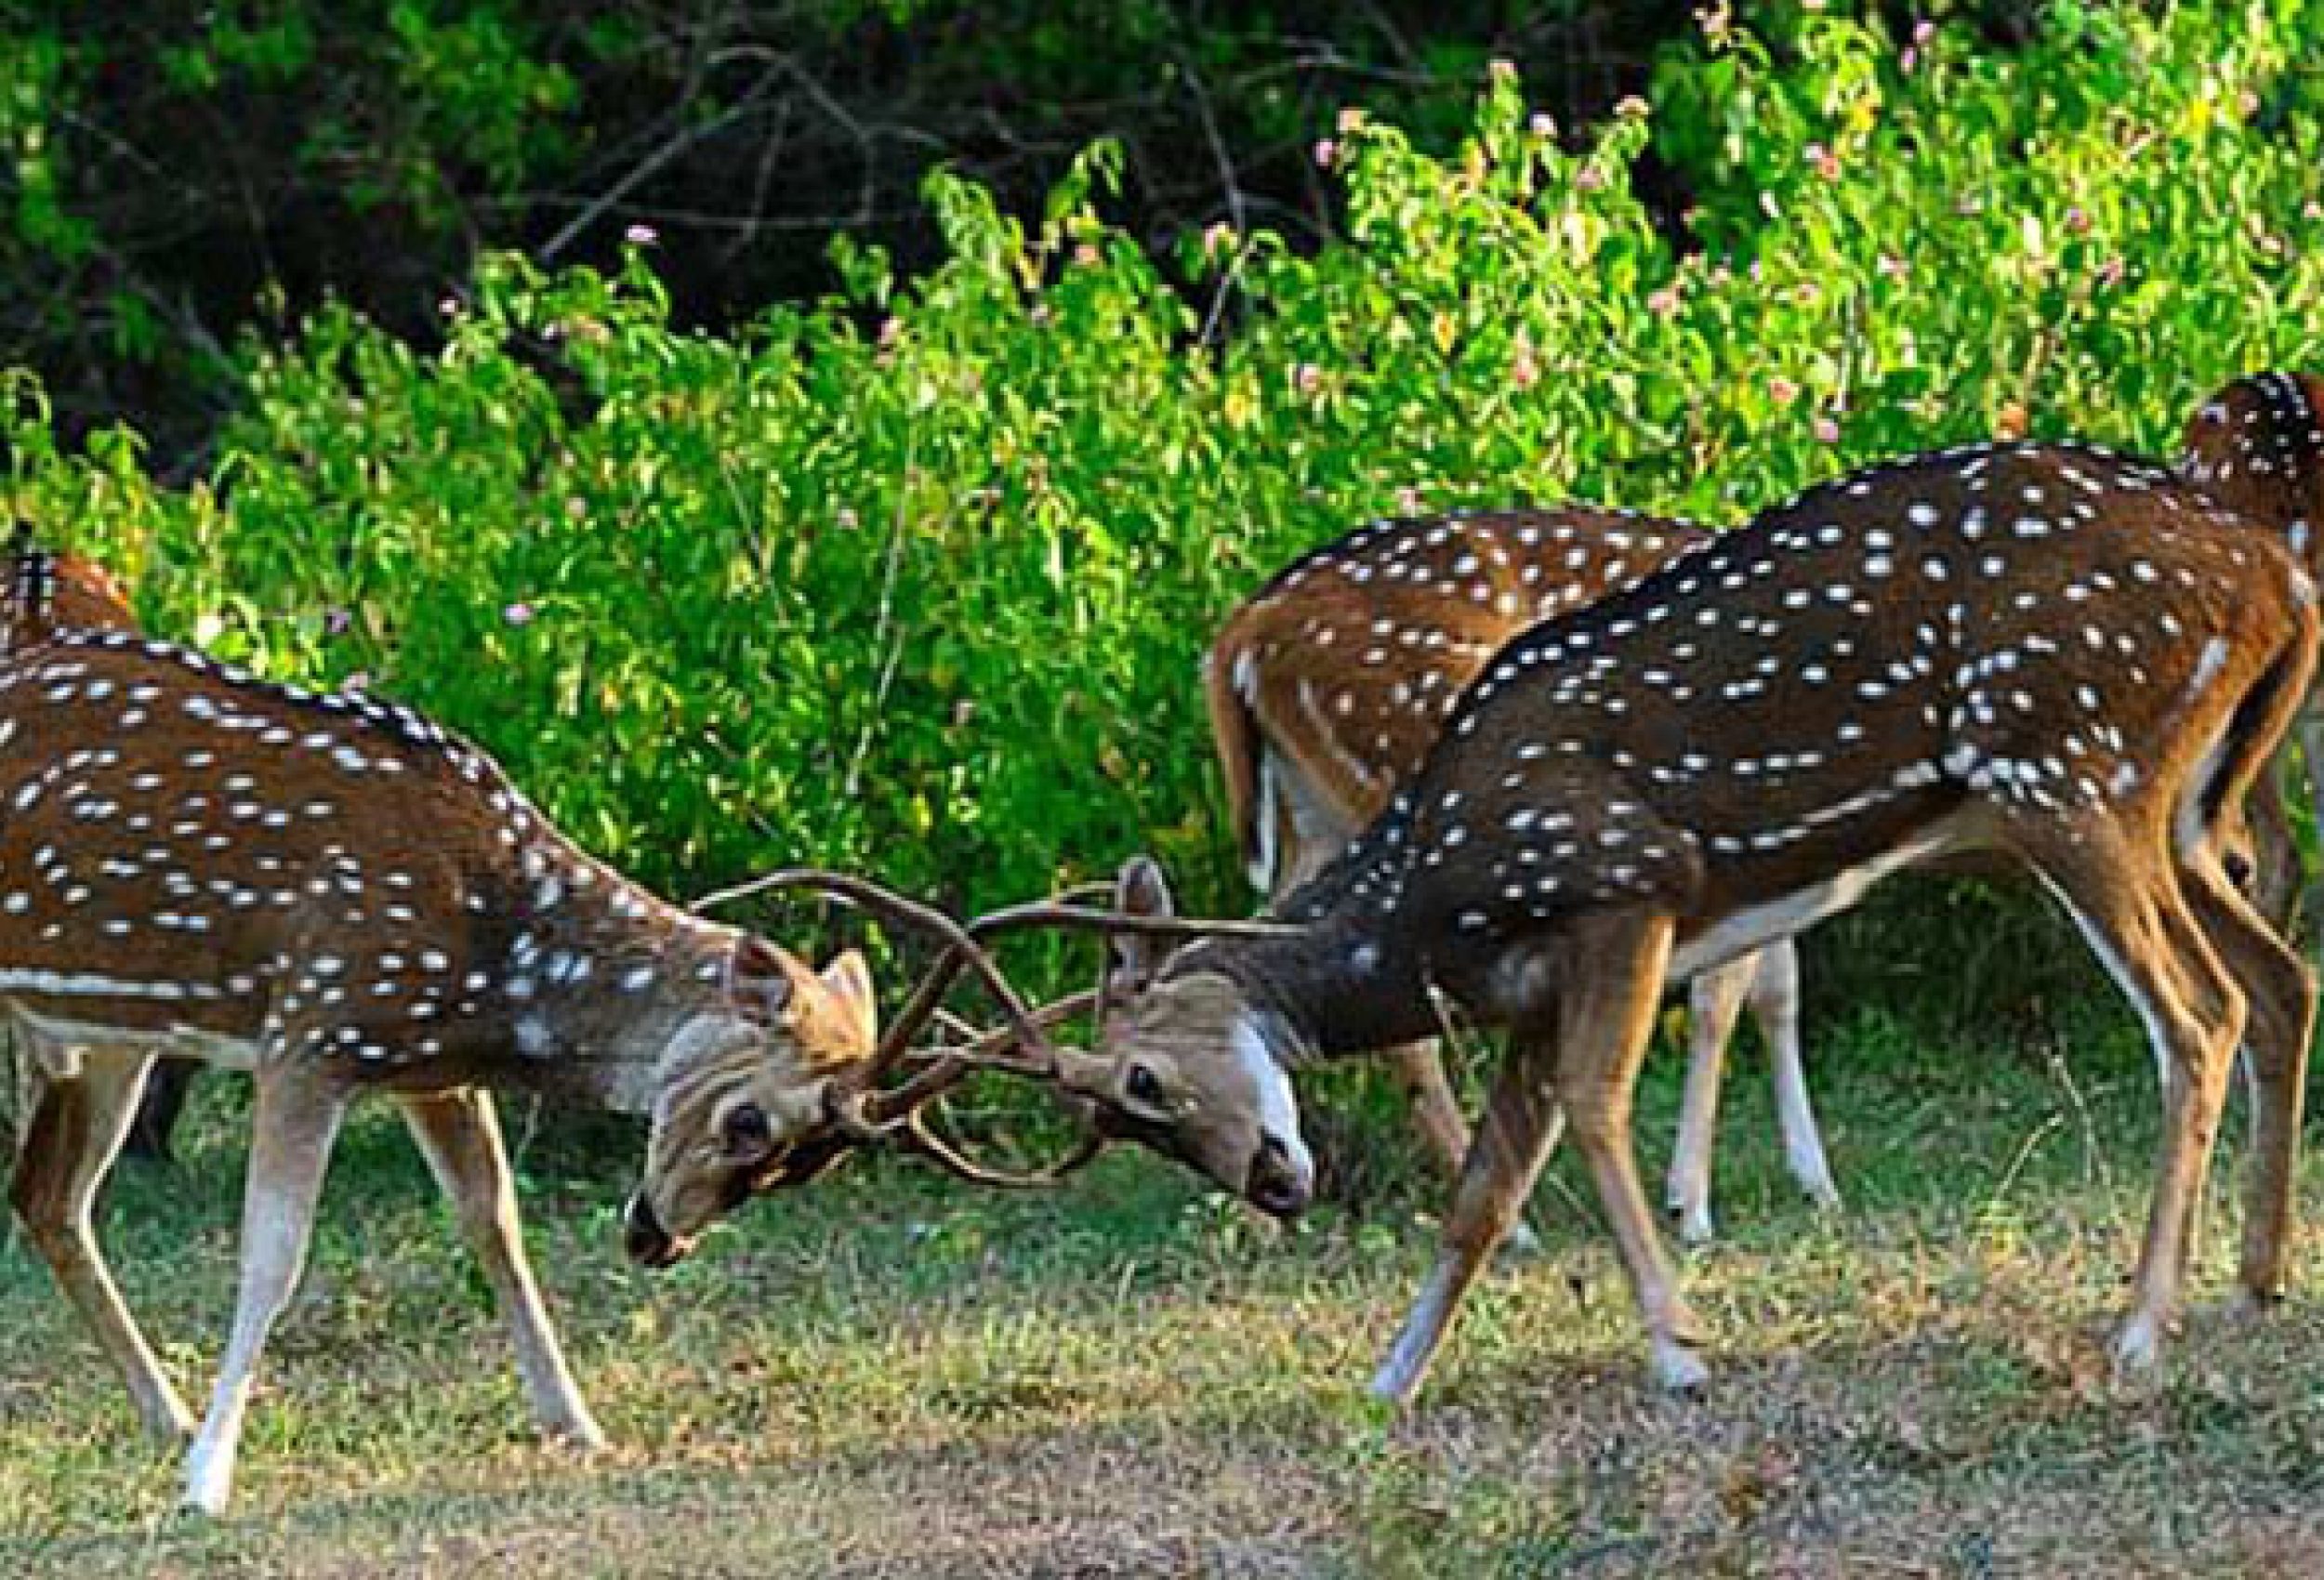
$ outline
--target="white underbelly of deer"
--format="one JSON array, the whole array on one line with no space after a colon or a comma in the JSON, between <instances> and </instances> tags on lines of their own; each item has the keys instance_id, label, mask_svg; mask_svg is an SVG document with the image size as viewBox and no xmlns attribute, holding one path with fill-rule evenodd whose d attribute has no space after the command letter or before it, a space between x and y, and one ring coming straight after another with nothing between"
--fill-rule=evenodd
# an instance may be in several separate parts
<instances>
[{"instance_id":1,"label":"white underbelly of deer","mask_svg":"<svg viewBox=\"0 0 2324 1580\"><path fill-rule=\"evenodd\" d=\"M1841 872L1819 883L1722 916L1674 947L1670 969L1673 978L1686 978L1719 967L1853 908L1880 880L1916 864L1960 851L1955 829L1941 824L1906 845Z\"/></svg>"}]
</instances>

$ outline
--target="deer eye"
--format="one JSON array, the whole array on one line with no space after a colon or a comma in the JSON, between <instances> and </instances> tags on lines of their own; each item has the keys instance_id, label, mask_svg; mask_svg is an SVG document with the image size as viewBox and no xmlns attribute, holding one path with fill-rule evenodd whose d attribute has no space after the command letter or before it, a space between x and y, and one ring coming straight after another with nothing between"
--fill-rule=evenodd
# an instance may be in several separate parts
<instances>
[{"instance_id":1,"label":"deer eye","mask_svg":"<svg viewBox=\"0 0 2324 1580\"><path fill-rule=\"evenodd\" d=\"M763 1109L755 1103L744 1103L732 1110L723 1120L723 1141L729 1152L739 1154L763 1151L772 1142L771 1126Z\"/></svg>"},{"instance_id":2,"label":"deer eye","mask_svg":"<svg viewBox=\"0 0 2324 1580\"><path fill-rule=\"evenodd\" d=\"M1161 1081L1151 1067L1142 1063L1133 1063L1129 1070L1125 1089L1128 1096L1132 1101L1159 1107L1166 1099Z\"/></svg>"}]
</instances>

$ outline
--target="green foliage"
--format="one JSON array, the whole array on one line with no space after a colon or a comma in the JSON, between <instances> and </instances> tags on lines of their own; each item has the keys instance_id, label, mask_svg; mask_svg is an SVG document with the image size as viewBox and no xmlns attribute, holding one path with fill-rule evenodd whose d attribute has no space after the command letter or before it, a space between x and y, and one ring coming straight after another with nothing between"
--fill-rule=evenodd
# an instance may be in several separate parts
<instances>
[{"instance_id":1,"label":"green foliage","mask_svg":"<svg viewBox=\"0 0 2324 1580\"><path fill-rule=\"evenodd\" d=\"M125 433L59 454L35 392L19 388L7 427L12 502L51 534L136 569L155 623L279 672L342 681L356 673L481 737L579 838L658 882L683 889L774 862L813 858L975 903L1042 890L1150 846L1191 878L1195 905L1243 904L1220 834L1195 673L1205 638L1234 601L1293 552L1373 514L1577 495L1728 520L1847 464L2014 428L2164 448L2204 391L2244 368L2324 362L2324 150L2315 112L2323 25L2311 0L2085 12L2014 57L1978 55L1949 28L1901 46L1876 27L1802 7L1763 37L1729 28L1663 63L1655 90L1570 152L1531 116L1513 72L1494 72L1468 138L1445 159L1354 113L1323 154L1346 187L1347 239L1302 257L1272 234L1215 230L1188 251L1185 290L1099 213L1117 156L1093 148L1036 224L1005 217L982 188L941 175L927 189L949 259L905 281L871 248L839 250L842 297L772 310L731 337L675 328L645 244L611 274L492 260L428 355L335 308L247 360L245 400L206 475L182 490L154 484ZM1699 191L1698 250L1677 251L1634 194L1632 166L1655 140Z\"/></svg>"}]
</instances>

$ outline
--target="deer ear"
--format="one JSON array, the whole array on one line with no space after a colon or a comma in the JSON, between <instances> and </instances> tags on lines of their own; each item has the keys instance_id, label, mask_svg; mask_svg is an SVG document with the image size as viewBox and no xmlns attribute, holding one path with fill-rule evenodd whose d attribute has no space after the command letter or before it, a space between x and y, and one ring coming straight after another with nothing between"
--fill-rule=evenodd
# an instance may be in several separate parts
<instances>
[{"instance_id":1,"label":"deer ear","mask_svg":"<svg viewBox=\"0 0 2324 1580\"><path fill-rule=\"evenodd\" d=\"M793 968L781 950L755 935L744 934L737 942L729 961L726 984L729 995L745 1017L762 1025L773 1025L782 1020L794 996Z\"/></svg>"},{"instance_id":2,"label":"deer ear","mask_svg":"<svg viewBox=\"0 0 2324 1580\"><path fill-rule=\"evenodd\" d=\"M1151 857L1141 855L1130 858L1117 872L1113 908L1124 915L1163 919L1177 915L1174 900L1163 870ZM1164 941L1116 934L1110 941L1111 980L1117 990L1135 990L1149 978L1164 955Z\"/></svg>"},{"instance_id":3,"label":"deer ear","mask_svg":"<svg viewBox=\"0 0 2324 1580\"><path fill-rule=\"evenodd\" d=\"M869 967L860 951L849 950L831 961L820 973L820 980L858 1040L861 1051L867 1054L878 1041L879 1026L875 991Z\"/></svg>"}]
</instances>

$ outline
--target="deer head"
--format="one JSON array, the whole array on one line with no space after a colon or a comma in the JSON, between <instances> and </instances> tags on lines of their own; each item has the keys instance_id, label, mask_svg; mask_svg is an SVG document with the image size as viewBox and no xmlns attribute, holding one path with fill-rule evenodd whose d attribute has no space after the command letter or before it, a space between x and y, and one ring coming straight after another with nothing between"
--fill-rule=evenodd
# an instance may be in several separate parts
<instances>
[{"instance_id":1,"label":"deer head","mask_svg":"<svg viewBox=\"0 0 2324 1580\"><path fill-rule=\"evenodd\" d=\"M849 951L818 974L781 949L747 933L739 936L725 969L722 1006L687 1019L670 1039L655 1068L651 1130L642 1177L626 1212L626 1244L631 1257L658 1269L682 1258L705 1227L773 1182L811 1177L838 1159L838 1149L819 1146L836 1093L870 1057L877 1040L877 1012L869 972L862 955Z\"/></svg>"},{"instance_id":2,"label":"deer head","mask_svg":"<svg viewBox=\"0 0 2324 1580\"><path fill-rule=\"evenodd\" d=\"M1056 1078L1062 1086L1091 1103L1103 1134L1136 1141L1180 1161L1272 1215L1287 1218L1304 1209L1313 1195L1315 1165L1301 1133L1297 1101L1287 1072L1287 1027L1233 975L1213 966L1201 938L1171 949L1164 938L1113 932L1098 999L1098 1047L1091 1053L1063 1052L1056 1062ZM1159 865L1141 856L1124 864L1116 883L1114 910L1120 917L1151 921L1175 919L1174 901Z\"/></svg>"}]
</instances>

